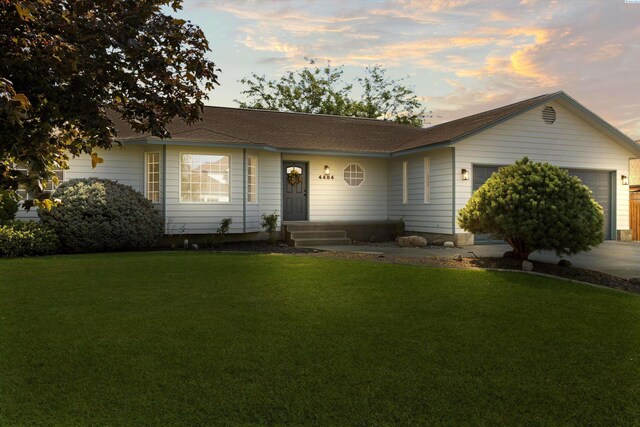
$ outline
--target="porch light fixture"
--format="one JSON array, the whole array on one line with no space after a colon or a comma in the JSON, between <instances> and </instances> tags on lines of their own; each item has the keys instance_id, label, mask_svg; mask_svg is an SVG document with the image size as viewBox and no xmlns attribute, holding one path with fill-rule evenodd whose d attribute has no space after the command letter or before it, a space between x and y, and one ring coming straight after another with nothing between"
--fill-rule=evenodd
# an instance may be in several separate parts
<instances>
[{"instance_id":1,"label":"porch light fixture","mask_svg":"<svg viewBox=\"0 0 640 427\"><path fill-rule=\"evenodd\" d=\"M462 169L461 174L463 182L464 181L468 181L470 177L469 175L469 171L466 169Z\"/></svg>"},{"instance_id":2,"label":"porch light fixture","mask_svg":"<svg viewBox=\"0 0 640 427\"><path fill-rule=\"evenodd\" d=\"M324 168L324 174L319 175L319 179L334 179L334 178L331 174L330 167L327 165L325 165Z\"/></svg>"},{"instance_id":3,"label":"porch light fixture","mask_svg":"<svg viewBox=\"0 0 640 427\"><path fill-rule=\"evenodd\" d=\"M622 185L629 185L629 181L628 176L624 175L622 175L621 178Z\"/></svg>"}]
</instances>

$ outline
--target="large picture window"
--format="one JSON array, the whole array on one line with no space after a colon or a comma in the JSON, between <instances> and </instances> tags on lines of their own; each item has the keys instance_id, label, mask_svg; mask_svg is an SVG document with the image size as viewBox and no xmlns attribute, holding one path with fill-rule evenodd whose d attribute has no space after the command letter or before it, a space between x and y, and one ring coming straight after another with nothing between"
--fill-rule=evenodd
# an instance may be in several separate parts
<instances>
[{"instance_id":1,"label":"large picture window","mask_svg":"<svg viewBox=\"0 0 640 427\"><path fill-rule=\"evenodd\" d=\"M257 184L258 174L258 158L254 156L249 156L247 159L247 199L248 203L257 203L258 183Z\"/></svg>"},{"instance_id":2,"label":"large picture window","mask_svg":"<svg viewBox=\"0 0 640 427\"><path fill-rule=\"evenodd\" d=\"M230 157L225 155L195 154L181 154L180 197L180 201L184 203L226 203L230 201Z\"/></svg>"},{"instance_id":3,"label":"large picture window","mask_svg":"<svg viewBox=\"0 0 640 427\"><path fill-rule=\"evenodd\" d=\"M160 203L160 155L157 151L152 153L146 153L146 175L145 196L153 203Z\"/></svg>"}]
</instances>

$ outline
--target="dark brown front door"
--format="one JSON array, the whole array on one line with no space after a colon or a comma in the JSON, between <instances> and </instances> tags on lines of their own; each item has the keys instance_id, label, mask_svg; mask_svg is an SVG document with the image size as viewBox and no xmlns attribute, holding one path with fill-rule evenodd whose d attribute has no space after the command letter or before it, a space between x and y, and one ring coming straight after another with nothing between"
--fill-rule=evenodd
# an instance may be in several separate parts
<instances>
[{"instance_id":1,"label":"dark brown front door","mask_svg":"<svg viewBox=\"0 0 640 427\"><path fill-rule=\"evenodd\" d=\"M283 162L283 221L303 221L308 219L307 212L307 164L298 162ZM298 182L294 184L290 181L296 181L296 178L290 177L293 171L299 172Z\"/></svg>"}]
</instances>

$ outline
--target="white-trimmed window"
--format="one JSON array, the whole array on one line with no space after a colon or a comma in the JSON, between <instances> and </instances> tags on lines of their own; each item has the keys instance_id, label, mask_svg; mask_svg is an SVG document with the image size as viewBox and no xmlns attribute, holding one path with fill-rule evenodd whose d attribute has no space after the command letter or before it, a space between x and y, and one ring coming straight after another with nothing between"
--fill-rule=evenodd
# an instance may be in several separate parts
<instances>
[{"instance_id":1,"label":"white-trimmed window","mask_svg":"<svg viewBox=\"0 0 640 427\"><path fill-rule=\"evenodd\" d=\"M430 203L430 177L431 173L430 162L430 158L425 156L424 161L424 203L426 204Z\"/></svg>"},{"instance_id":2,"label":"white-trimmed window","mask_svg":"<svg viewBox=\"0 0 640 427\"><path fill-rule=\"evenodd\" d=\"M53 171L58 180L57 184L52 180L47 181L47 182L43 189L43 193L53 193L59 186L64 180L64 172L61 168ZM30 200L33 198L24 185L19 185L16 193L24 200ZM27 167L23 165L19 165L14 169L25 174L29 173Z\"/></svg>"},{"instance_id":3,"label":"white-trimmed window","mask_svg":"<svg viewBox=\"0 0 640 427\"><path fill-rule=\"evenodd\" d=\"M258 199L258 158L254 156L248 156L247 161L247 203L257 203Z\"/></svg>"},{"instance_id":4,"label":"white-trimmed window","mask_svg":"<svg viewBox=\"0 0 640 427\"><path fill-rule=\"evenodd\" d=\"M408 175L407 177L408 169L408 163L407 161L403 161L402 168L402 203L407 205L408 201Z\"/></svg>"},{"instance_id":5,"label":"white-trimmed window","mask_svg":"<svg viewBox=\"0 0 640 427\"><path fill-rule=\"evenodd\" d=\"M180 175L180 202L185 203L228 203L230 200L230 156L226 155L183 153L181 154Z\"/></svg>"},{"instance_id":6,"label":"white-trimmed window","mask_svg":"<svg viewBox=\"0 0 640 427\"><path fill-rule=\"evenodd\" d=\"M352 187L356 187L361 185L365 178L365 172L363 168L359 164L355 163L349 163L344 169L344 180L348 186Z\"/></svg>"},{"instance_id":7,"label":"white-trimmed window","mask_svg":"<svg viewBox=\"0 0 640 427\"><path fill-rule=\"evenodd\" d=\"M160 203L160 152L149 152L145 154L145 196L153 203Z\"/></svg>"}]
</instances>

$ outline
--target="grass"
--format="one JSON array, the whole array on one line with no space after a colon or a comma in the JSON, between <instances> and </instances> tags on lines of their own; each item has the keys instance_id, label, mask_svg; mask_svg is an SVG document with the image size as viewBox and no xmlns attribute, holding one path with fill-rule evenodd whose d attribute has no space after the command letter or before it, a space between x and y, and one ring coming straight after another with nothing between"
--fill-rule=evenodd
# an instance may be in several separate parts
<instances>
[{"instance_id":1,"label":"grass","mask_svg":"<svg viewBox=\"0 0 640 427\"><path fill-rule=\"evenodd\" d=\"M194 253L129 253L0 260L0 424L7 425L177 425L228 424L357 425L461 424L466 425L628 425L640 423L640 297L547 278L511 273L451 270L291 256Z\"/></svg>"}]
</instances>

